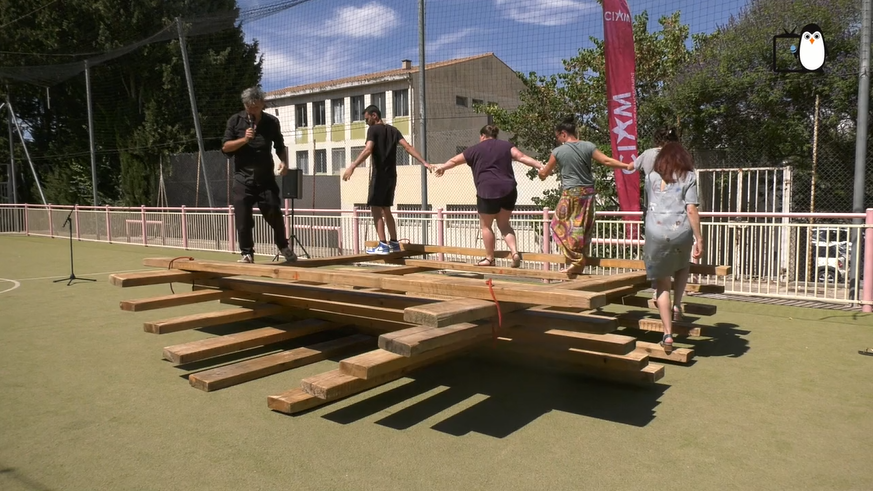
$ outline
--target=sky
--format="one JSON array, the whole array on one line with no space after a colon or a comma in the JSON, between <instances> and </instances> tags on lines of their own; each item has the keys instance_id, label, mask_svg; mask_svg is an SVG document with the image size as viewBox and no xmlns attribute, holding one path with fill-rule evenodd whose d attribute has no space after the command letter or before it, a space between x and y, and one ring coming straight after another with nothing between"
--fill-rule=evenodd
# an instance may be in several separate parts
<instances>
[{"instance_id":1,"label":"sky","mask_svg":"<svg viewBox=\"0 0 873 491\"><path fill-rule=\"evenodd\" d=\"M418 2L414 0L312 0L271 16L242 24L247 41L257 40L265 60L263 88L269 90L398 68L404 58L418 65ZM579 49L592 47L589 37L603 38L602 8L593 0L426 0L426 63L492 52L514 70L548 75L563 71L562 60L575 56ZM739 13L749 0L628 0L632 15L647 11L649 15L649 31L658 30L658 17L680 11L682 22L690 25L690 33L710 33ZM237 0L241 10L274 5L282 0Z\"/></svg>"}]
</instances>

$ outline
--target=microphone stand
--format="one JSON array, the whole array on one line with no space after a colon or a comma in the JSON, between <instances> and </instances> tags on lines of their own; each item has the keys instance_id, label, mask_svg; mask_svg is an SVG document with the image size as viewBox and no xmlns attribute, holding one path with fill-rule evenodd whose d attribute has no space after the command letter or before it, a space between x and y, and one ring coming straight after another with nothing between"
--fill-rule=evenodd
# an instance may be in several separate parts
<instances>
[{"instance_id":1,"label":"microphone stand","mask_svg":"<svg viewBox=\"0 0 873 491\"><path fill-rule=\"evenodd\" d=\"M69 278L65 278L53 281L55 283L63 281L68 280L67 286L70 286L74 280L88 281L95 282L95 279L81 278L75 276L73 266L73 252L72 229L72 224L71 217L75 209L70 211L70 213L62 226L63 227L69 224L69 234L70 256L70 274Z\"/></svg>"}]
</instances>

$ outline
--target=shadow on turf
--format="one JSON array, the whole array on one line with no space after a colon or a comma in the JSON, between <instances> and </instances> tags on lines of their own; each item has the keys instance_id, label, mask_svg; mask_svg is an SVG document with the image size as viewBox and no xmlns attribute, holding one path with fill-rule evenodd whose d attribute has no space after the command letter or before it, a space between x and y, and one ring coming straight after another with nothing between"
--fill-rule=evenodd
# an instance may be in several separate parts
<instances>
[{"instance_id":1,"label":"shadow on turf","mask_svg":"<svg viewBox=\"0 0 873 491\"><path fill-rule=\"evenodd\" d=\"M667 386L658 384L644 387L626 386L584 378L580 375L526 360L508 360L505 355L498 355L483 348L470 355L419 370L407 375L412 381L326 414L323 418L342 424L349 424L379 413L436 389L443 389L380 419L375 424L398 430L407 429L458 405L477 395L484 395L485 399L433 425L432 429L452 435L459 436L474 432L498 438L507 437L542 416L554 410L640 427L647 425L654 417L654 409Z\"/></svg>"},{"instance_id":2,"label":"shadow on turf","mask_svg":"<svg viewBox=\"0 0 873 491\"><path fill-rule=\"evenodd\" d=\"M0 466L0 483L3 479L8 478L14 480L26 489L38 491L54 491L53 489L31 479L19 472L14 468L4 467Z\"/></svg>"}]
</instances>

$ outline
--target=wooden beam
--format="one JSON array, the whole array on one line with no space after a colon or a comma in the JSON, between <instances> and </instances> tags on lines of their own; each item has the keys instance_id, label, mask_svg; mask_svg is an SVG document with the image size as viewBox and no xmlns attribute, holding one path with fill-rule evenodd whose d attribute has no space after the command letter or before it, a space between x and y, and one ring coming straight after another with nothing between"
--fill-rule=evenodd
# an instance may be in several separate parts
<instances>
[{"instance_id":1,"label":"wooden beam","mask_svg":"<svg viewBox=\"0 0 873 491\"><path fill-rule=\"evenodd\" d=\"M540 344L555 344L565 349L574 348L587 351L597 352L620 355L625 355L635 350L637 341L633 337L615 334L595 334L550 328L545 325L536 326L514 327L500 333L502 337L506 337L527 343Z\"/></svg>"},{"instance_id":2,"label":"wooden beam","mask_svg":"<svg viewBox=\"0 0 873 491\"><path fill-rule=\"evenodd\" d=\"M325 404L328 402L306 393L302 388L295 388L279 394L267 397L268 409L286 414L295 414L309 410Z\"/></svg>"},{"instance_id":3,"label":"wooden beam","mask_svg":"<svg viewBox=\"0 0 873 491\"><path fill-rule=\"evenodd\" d=\"M717 306L705 304L689 303L683 302L683 308L686 314L708 316L715 315L717 311ZM621 298L621 301L617 301L614 303L619 303L624 305L652 309L657 310L657 306L651 297L628 296Z\"/></svg>"},{"instance_id":4,"label":"wooden beam","mask_svg":"<svg viewBox=\"0 0 873 491\"><path fill-rule=\"evenodd\" d=\"M259 305L248 308L243 308L196 314L149 322L144 323L144 331L157 334L162 334L238 322L275 315L287 312L287 307L275 305Z\"/></svg>"},{"instance_id":5,"label":"wooden beam","mask_svg":"<svg viewBox=\"0 0 873 491\"><path fill-rule=\"evenodd\" d=\"M410 358L382 349L378 349L340 361L339 371L343 374L367 380L387 375L400 370L416 362L419 358ZM433 356L453 355L477 345L480 339L473 338L452 345L434 349L429 354Z\"/></svg>"},{"instance_id":6,"label":"wooden beam","mask_svg":"<svg viewBox=\"0 0 873 491\"><path fill-rule=\"evenodd\" d=\"M398 379L418 368L461 354L462 350L455 349L448 352L432 351L415 358L400 368L388 373L368 379L363 379L344 374L338 369L301 380L301 386L304 391L326 402L340 399Z\"/></svg>"},{"instance_id":7,"label":"wooden beam","mask_svg":"<svg viewBox=\"0 0 873 491\"><path fill-rule=\"evenodd\" d=\"M724 285L710 284L705 284L687 283L685 290L687 292L699 293L708 294L719 294L724 293L725 289Z\"/></svg>"},{"instance_id":8,"label":"wooden beam","mask_svg":"<svg viewBox=\"0 0 873 491\"><path fill-rule=\"evenodd\" d=\"M616 318L621 326L628 328L645 331L664 332L663 322L659 319L647 318L634 314L629 313L616 315ZM672 328L673 334L678 335L697 336L701 336L701 327L687 322L672 322Z\"/></svg>"},{"instance_id":9,"label":"wooden beam","mask_svg":"<svg viewBox=\"0 0 873 491\"><path fill-rule=\"evenodd\" d=\"M357 304L326 300L320 300L271 294L264 294L241 292L236 292L234 296L250 299L261 303L278 305L303 310L324 310L339 314L375 318L393 322L404 322L404 311L396 309L372 306L364 304Z\"/></svg>"},{"instance_id":10,"label":"wooden beam","mask_svg":"<svg viewBox=\"0 0 873 491\"><path fill-rule=\"evenodd\" d=\"M213 277L217 275L206 273L196 273L174 269L164 269L155 271L126 273L117 273L109 276L110 284L121 287L128 287L145 286L178 282L191 282Z\"/></svg>"},{"instance_id":11,"label":"wooden beam","mask_svg":"<svg viewBox=\"0 0 873 491\"><path fill-rule=\"evenodd\" d=\"M456 262L423 260L413 259L404 259L403 263L410 266L418 266L427 267L433 270L448 270L472 272L480 273L488 275L499 275L537 279L566 280L571 279L567 274L554 271L547 271L531 269L511 268L505 268L497 266L481 266L473 264Z\"/></svg>"},{"instance_id":12,"label":"wooden beam","mask_svg":"<svg viewBox=\"0 0 873 491\"><path fill-rule=\"evenodd\" d=\"M497 347L501 349L507 349L520 354L529 354L546 357L556 360L568 362L572 364L595 368L602 368L610 371L637 372L643 369L649 362L648 354L643 354L632 351L622 355L598 352L567 347L554 343L532 344L526 339L518 339L512 338L508 335L501 335L498 339Z\"/></svg>"},{"instance_id":13,"label":"wooden beam","mask_svg":"<svg viewBox=\"0 0 873 491\"><path fill-rule=\"evenodd\" d=\"M511 313L514 318L517 326L526 328L532 326L546 326L550 328L597 334L605 334L616 330L619 326L617 320L609 317L569 312L556 312L544 310L540 307Z\"/></svg>"},{"instance_id":14,"label":"wooden beam","mask_svg":"<svg viewBox=\"0 0 873 491\"><path fill-rule=\"evenodd\" d=\"M404 357L418 357L428 352L447 347L458 347L472 341L483 341L492 336L492 326L490 322L481 322L479 323L463 323L445 327L399 331L381 335L378 342L379 348Z\"/></svg>"},{"instance_id":15,"label":"wooden beam","mask_svg":"<svg viewBox=\"0 0 873 491\"><path fill-rule=\"evenodd\" d=\"M650 343L637 340L635 352L648 354L650 358L655 359L672 361L682 363L688 363L695 355L694 349L674 347L669 355L659 343Z\"/></svg>"},{"instance_id":16,"label":"wooden beam","mask_svg":"<svg viewBox=\"0 0 873 491\"><path fill-rule=\"evenodd\" d=\"M262 328L165 347L163 351L163 358L178 366L252 348L283 342L315 333L340 328L344 325L316 319L305 319L275 326Z\"/></svg>"},{"instance_id":17,"label":"wooden beam","mask_svg":"<svg viewBox=\"0 0 873 491\"><path fill-rule=\"evenodd\" d=\"M319 361L347 352L360 349L372 344L374 338L363 335L353 335L304 347L297 348L197 373L189 376L190 385L195 388L206 391L213 391L261 378Z\"/></svg>"},{"instance_id":18,"label":"wooden beam","mask_svg":"<svg viewBox=\"0 0 873 491\"><path fill-rule=\"evenodd\" d=\"M480 249L429 245L401 243L401 250L416 252L424 254L434 254L439 253L469 256L482 256L484 251ZM595 267L607 268L644 270L645 266L643 260L638 260L603 258L589 258L588 265ZM691 263L691 273L695 274L725 276L731 274L731 266L715 266L695 264ZM565 256L554 254L531 253L522 253L525 261L542 262L557 264L567 264ZM495 251L495 258L505 259L511 257L511 251ZM371 242L366 242L369 247Z\"/></svg>"},{"instance_id":19,"label":"wooden beam","mask_svg":"<svg viewBox=\"0 0 873 491\"><path fill-rule=\"evenodd\" d=\"M223 299L230 295L226 292L215 290L199 290L143 299L120 301L121 310L133 312L137 312L165 308L187 305Z\"/></svg>"},{"instance_id":20,"label":"wooden beam","mask_svg":"<svg viewBox=\"0 0 873 491\"><path fill-rule=\"evenodd\" d=\"M507 302L523 301L538 305L579 306L586 308L597 308L607 304L604 296L596 293L577 291L546 291L541 287L506 283L494 286L493 290L486 285L450 285L418 278L400 277L362 273L334 272L280 265L273 266L197 261L189 261L178 264L178 268L188 271L208 272L220 274L257 276L299 281L310 281L322 283L333 283L410 292L429 293L490 300L494 294L500 301ZM168 264L170 259L146 259L143 261L153 265Z\"/></svg>"}]
</instances>

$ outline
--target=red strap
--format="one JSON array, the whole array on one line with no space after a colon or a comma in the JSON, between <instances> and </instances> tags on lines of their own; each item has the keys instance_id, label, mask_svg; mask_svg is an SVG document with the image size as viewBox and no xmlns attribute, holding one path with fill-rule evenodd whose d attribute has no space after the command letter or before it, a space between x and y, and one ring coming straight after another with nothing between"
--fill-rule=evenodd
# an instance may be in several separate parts
<instances>
[{"instance_id":1,"label":"red strap","mask_svg":"<svg viewBox=\"0 0 873 491\"><path fill-rule=\"evenodd\" d=\"M492 279L487 279L486 283L489 287L490 292L493 299L495 303L497 308L498 318L498 324L497 328L500 329L502 328L502 314L499 303L496 298L496 296L493 290L493 283ZM492 325L492 334L495 341L497 337L497 334L493 324Z\"/></svg>"}]
</instances>

